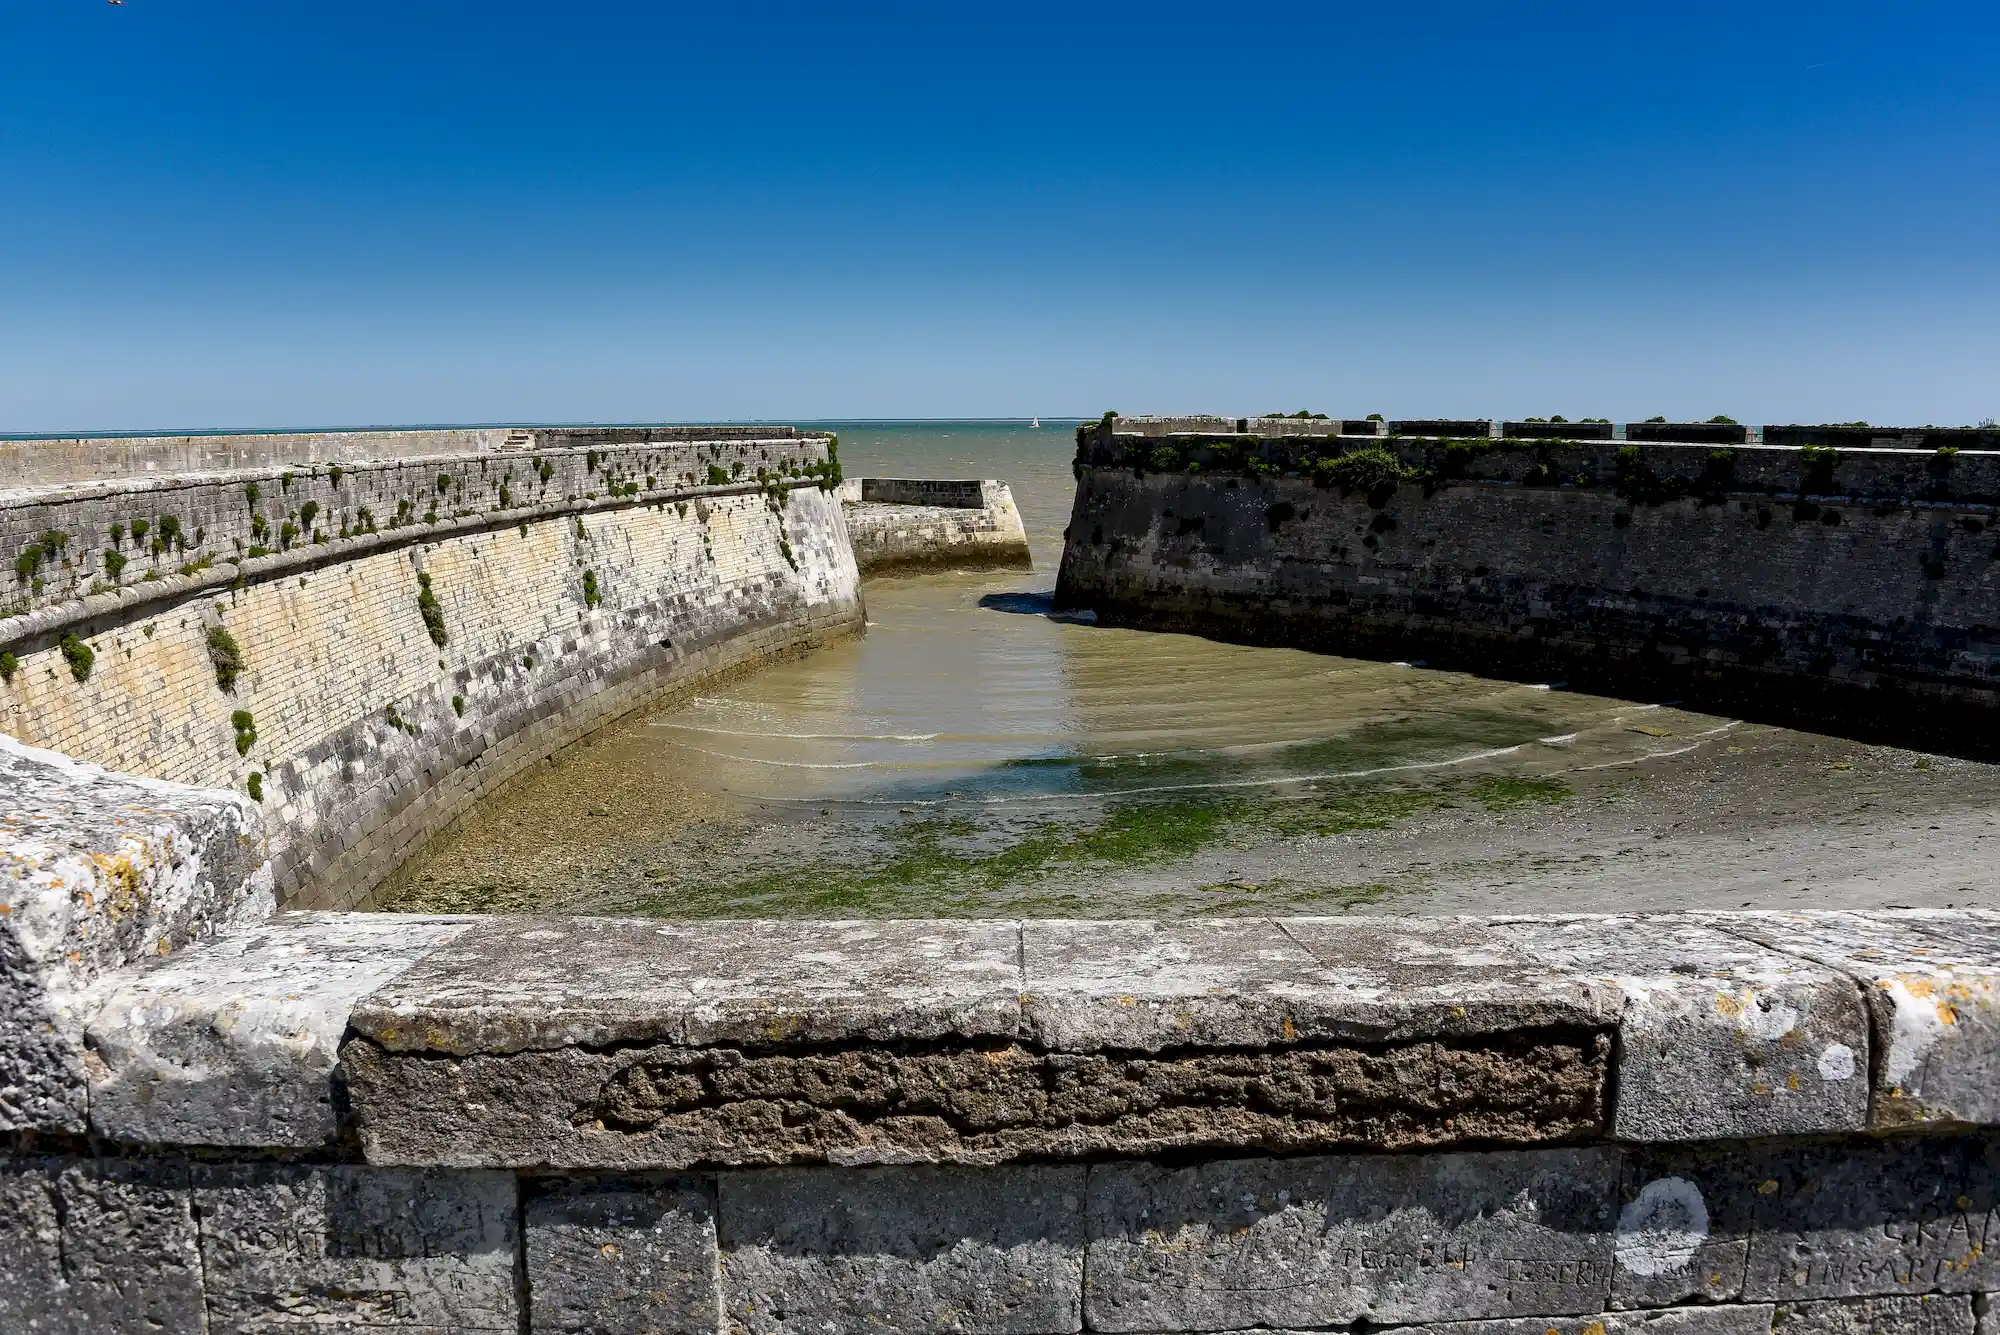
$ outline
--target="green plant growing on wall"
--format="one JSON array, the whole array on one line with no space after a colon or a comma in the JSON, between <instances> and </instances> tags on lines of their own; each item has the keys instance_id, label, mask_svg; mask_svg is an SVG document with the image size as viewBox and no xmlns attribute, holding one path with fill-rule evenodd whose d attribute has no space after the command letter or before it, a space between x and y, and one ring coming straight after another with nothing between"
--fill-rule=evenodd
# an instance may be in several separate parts
<instances>
[{"instance_id":1,"label":"green plant growing on wall","mask_svg":"<svg viewBox=\"0 0 2000 1335\"><path fill-rule=\"evenodd\" d=\"M301 527L307 529L311 528L320 511L320 505L315 501L308 500L301 507L299 513Z\"/></svg>"},{"instance_id":2,"label":"green plant growing on wall","mask_svg":"<svg viewBox=\"0 0 2000 1335\"><path fill-rule=\"evenodd\" d=\"M72 631L64 634L59 642L59 649L69 668L75 681L79 683L87 681L93 671L95 651Z\"/></svg>"},{"instance_id":3,"label":"green plant growing on wall","mask_svg":"<svg viewBox=\"0 0 2000 1335\"><path fill-rule=\"evenodd\" d=\"M453 695L451 698L451 703L456 715L463 717L465 710L465 701L463 695Z\"/></svg>"},{"instance_id":4,"label":"green plant growing on wall","mask_svg":"<svg viewBox=\"0 0 2000 1335\"><path fill-rule=\"evenodd\" d=\"M586 454L586 466L588 472L595 472L600 465L601 457L597 450L589 450Z\"/></svg>"},{"instance_id":5,"label":"green plant growing on wall","mask_svg":"<svg viewBox=\"0 0 2000 1335\"><path fill-rule=\"evenodd\" d=\"M509 508L512 504L511 491L507 482L503 481L500 485L498 491L498 504L501 509Z\"/></svg>"},{"instance_id":6,"label":"green plant growing on wall","mask_svg":"<svg viewBox=\"0 0 2000 1335\"><path fill-rule=\"evenodd\" d=\"M1314 459L1310 466L1316 480L1335 486L1344 494L1358 491L1367 494L1371 501L1379 504L1402 482L1416 480L1420 474L1391 452L1380 445L1349 452L1330 459Z\"/></svg>"},{"instance_id":7,"label":"green plant growing on wall","mask_svg":"<svg viewBox=\"0 0 2000 1335\"><path fill-rule=\"evenodd\" d=\"M521 664L524 669L532 670L536 664L536 659L533 654L529 654L522 657Z\"/></svg>"},{"instance_id":8,"label":"green plant growing on wall","mask_svg":"<svg viewBox=\"0 0 2000 1335\"><path fill-rule=\"evenodd\" d=\"M294 473L288 470L281 473L280 479L281 485L281 490L288 492L291 484L294 478Z\"/></svg>"},{"instance_id":9,"label":"green plant growing on wall","mask_svg":"<svg viewBox=\"0 0 2000 1335\"><path fill-rule=\"evenodd\" d=\"M328 470L328 475L331 485L338 488L345 473L344 468L338 464L332 464Z\"/></svg>"},{"instance_id":10,"label":"green plant growing on wall","mask_svg":"<svg viewBox=\"0 0 2000 1335\"><path fill-rule=\"evenodd\" d=\"M248 711L239 709L233 712L230 720L235 733L235 746L239 756L245 756L258 739L252 714Z\"/></svg>"},{"instance_id":11,"label":"green plant growing on wall","mask_svg":"<svg viewBox=\"0 0 2000 1335\"><path fill-rule=\"evenodd\" d=\"M251 772L246 778L246 788L249 795L254 801L260 803L264 800L263 793L263 776L261 772Z\"/></svg>"},{"instance_id":12,"label":"green plant growing on wall","mask_svg":"<svg viewBox=\"0 0 2000 1335\"><path fill-rule=\"evenodd\" d=\"M1800 490L1802 495L1808 493L1827 494L1833 492L1835 485L1834 474L1840 462L1839 450L1829 446L1805 445L1800 450L1802 468Z\"/></svg>"},{"instance_id":13,"label":"green plant growing on wall","mask_svg":"<svg viewBox=\"0 0 2000 1335\"><path fill-rule=\"evenodd\" d=\"M279 537L281 551L288 550L290 545L298 538L301 530L297 524L288 520L281 525Z\"/></svg>"},{"instance_id":14,"label":"green plant growing on wall","mask_svg":"<svg viewBox=\"0 0 2000 1335\"><path fill-rule=\"evenodd\" d=\"M125 535L125 525L121 522L114 522L109 526L108 535L113 547L121 546Z\"/></svg>"},{"instance_id":15,"label":"green plant growing on wall","mask_svg":"<svg viewBox=\"0 0 2000 1335\"><path fill-rule=\"evenodd\" d=\"M1645 419L1645 423L1652 424L1656 423L1663 424L1669 420L1663 415L1657 415L1652 417Z\"/></svg>"},{"instance_id":16,"label":"green plant growing on wall","mask_svg":"<svg viewBox=\"0 0 2000 1335\"><path fill-rule=\"evenodd\" d=\"M371 510L364 506L357 510L356 520L357 530L371 534L377 532L376 522Z\"/></svg>"},{"instance_id":17,"label":"green plant growing on wall","mask_svg":"<svg viewBox=\"0 0 2000 1335\"><path fill-rule=\"evenodd\" d=\"M715 486L725 485L731 480L727 471L718 465L710 464L707 470L708 485Z\"/></svg>"},{"instance_id":18,"label":"green plant growing on wall","mask_svg":"<svg viewBox=\"0 0 2000 1335\"><path fill-rule=\"evenodd\" d=\"M587 570L583 573L582 586L584 601L587 608L594 609L601 603L601 596L597 576L593 570Z\"/></svg>"},{"instance_id":19,"label":"green plant growing on wall","mask_svg":"<svg viewBox=\"0 0 2000 1335\"><path fill-rule=\"evenodd\" d=\"M419 590L418 605L421 618L430 638L438 648L446 647L449 638L441 605L433 591L429 574L421 571L418 575Z\"/></svg>"},{"instance_id":20,"label":"green plant growing on wall","mask_svg":"<svg viewBox=\"0 0 2000 1335\"><path fill-rule=\"evenodd\" d=\"M580 540L587 540L589 536L586 527L582 518L578 517L575 521L575 536Z\"/></svg>"},{"instance_id":21,"label":"green plant growing on wall","mask_svg":"<svg viewBox=\"0 0 2000 1335\"><path fill-rule=\"evenodd\" d=\"M245 484L244 491L246 502L249 506L255 508L261 496L261 489L258 483L252 482Z\"/></svg>"},{"instance_id":22,"label":"green plant growing on wall","mask_svg":"<svg viewBox=\"0 0 2000 1335\"><path fill-rule=\"evenodd\" d=\"M1717 414L1706 421L1710 424L1721 425L1741 425L1736 420L1726 415Z\"/></svg>"},{"instance_id":23,"label":"green plant growing on wall","mask_svg":"<svg viewBox=\"0 0 2000 1335\"><path fill-rule=\"evenodd\" d=\"M269 531L268 521L261 515L253 516L251 528L252 538L261 543L267 538Z\"/></svg>"},{"instance_id":24,"label":"green plant growing on wall","mask_svg":"<svg viewBox=\"0 0 2000 1335\"><path fill-rule=\"evenodd\" d=\"M225 693L230 693L244 666L243 656L239 645L225 627L215 626L207 630L206 643L218 686Z\"/></svg>"},{"instance_id":25,"label":"green plant growing on wall","mask_svg":"<svg viewBox=\"0 0 2000 1335\"><path fill-rule=\"evenodd\" d=\"M18 554L13 567L18 578L25 581L33 578L44 563L54 564L67 542L67 534L59 530L49 530Z\"/></svg>"},{"instance_id":26,"label":"green plant growing on wall","mask_svg":"<svg viewBox=\"0 0 2000 1335\"><path fill-rule=\"evenodd\" d=\"M0 680L10 685L19 667L19 661L16 655L11 651L2 651L0 655Z\"/></svg>"},{"instance_id":27,"label":"green plant growing on wall","mask_svg":"<svg viewBox=\"0 0 2000 1335\"><path fill-rule=\"evenodd\" d=\"M552 478L555 470L552 462L538 460L536 466L537 473L544 487Z\"/></svg>"}]
</instances>

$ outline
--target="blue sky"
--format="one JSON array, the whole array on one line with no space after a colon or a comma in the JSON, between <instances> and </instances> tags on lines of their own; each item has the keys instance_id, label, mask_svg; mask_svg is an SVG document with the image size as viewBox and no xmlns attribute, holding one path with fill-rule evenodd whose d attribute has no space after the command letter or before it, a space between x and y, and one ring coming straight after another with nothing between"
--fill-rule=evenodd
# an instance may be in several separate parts
<instances>
[{"instance_id":1,"label":"blue sky","mask_svg":"<svg viewBox=\"0 0 2000 1335\"><path fill-rule=\"evenodd\" d=\"M0 0L0 431L525 420L653 420L1316 409L1337 414L1735 415L1746 420L1962 422L2000 415L2000 13L1990 5L1257 5L739 5Z\"/></svg>"}]
</instances>

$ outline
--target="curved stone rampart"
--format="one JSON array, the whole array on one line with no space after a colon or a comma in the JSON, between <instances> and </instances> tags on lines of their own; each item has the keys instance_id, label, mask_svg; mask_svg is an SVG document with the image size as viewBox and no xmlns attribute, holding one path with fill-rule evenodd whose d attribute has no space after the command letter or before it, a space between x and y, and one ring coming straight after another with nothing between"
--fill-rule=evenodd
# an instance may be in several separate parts
<instances>
[{"instance_id":1,"label":"curved stone rampart","mask_svg":"<svg viewBox=\"0 0 2000 1335\"><path fill-rule=\"evenodd\" d=\"M280 895L295 904L340 907L355 903L436 831L527 764L660 695L860 628L858 578L837 502L827 439L773 428L720 440L678 438L200 475L27 490L0 497L0 549L15 558L13 615L0 620L0 732L126 772L246 793L266 806L272 872Z\"/></svg>"},{"instance_id":2,"label":"curved stone rampart","mask_svg":"<svg viewBox=\"0 0 2000 1335\"><path fill-rule=\"evenodd\" d=\"M0 979L43 981L0 1012L0 1118L14 1137L0 1159L0 1316L10 1330L272 1330L342 1319L368 1329L565 1331L1195 1331L1451 1325L1466 1335L1651 1327L1746 1335L1783 1329L1971 1334L2000 1278L1988 1241L2000 1218L2000 915L1974 911L1735 913L1524 918L715 923L269 912L269 889L239 871L260 812L235 797L144 785L6 742L9 846L85 804L95 813L59 850L0 863ZM143 876L112 904L134 849L179 849L175 876Z\"/></svg>"},{"instance_id":3,"label":"curved stone rampart","mask_svg":"<svg viewBox=\"0 0 2000 1335\"><path fill-rule=\"evenodd\" d=\"M1506 439L1331 436L1292 421L1285 435L1207 431L1118 419L1079 432L1078 490L1056 595L1059 607L1092 610L1101 623L1179 630L1570 685L1630 698L1679 699L1696 708L1963 753L1987 754L2000 696L2000 565L1993 528L2000 495L2000 452Z\"/></svg>"}]
</instances>

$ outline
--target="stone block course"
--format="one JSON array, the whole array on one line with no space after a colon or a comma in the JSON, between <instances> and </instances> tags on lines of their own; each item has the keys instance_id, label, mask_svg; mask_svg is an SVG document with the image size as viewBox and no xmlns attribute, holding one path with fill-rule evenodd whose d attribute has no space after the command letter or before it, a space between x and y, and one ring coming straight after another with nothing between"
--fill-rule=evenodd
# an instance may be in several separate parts
<instances>
[{"instance_id":1,"label":"stone block course","mask_svg":"<svg viewBox=\"0 0 2000 1335\"><path fill-rule=\"evenodd\" d=\"M874 1330L911 1335L945 1330L975 1335L1061 1335L1082 1330L1085 1170L1073 1165L992 1170L932 1167L778 1171L724 1175L719 1181L721 1268L728 1328L749 1335L788 1335L831 1330Z\"/></svg>"},{"instance_id":2,"label":"stone block course","mask_svg":"<svg viewBox=\"0 0 2000 1335\"><path fill-rule=\"evenodd\" d=\"M516 1183L510 1175L491 1173L399 1172L349 1166L271 1163L197 1166L194 1196L201 1218L201 1247L210 1322L214 1329L307 1332L335 1329L412 1331L432 1335L463 1331L518 1331L519 1319L515 1269L517 1241Z\"/></svg>"},{"instance_id":3,"label":"stone block course","mask_svg":"<svg viewBox=\"0 0 2000 1335\"><path fill-rule=\"evenodd\" d=\"M1911 910L1889 914L1830 913L1729 915L1728 926L1738 934L1835 969L1859 983L1873 1019L1879 1058L1874 1070L1872 1124L1886 1129L1934 1121L1982 1124L2000 1120L2000 916L1977 912Z\"/></svg>"},{"instance_id":4,"label":"stone block course","mask_svg":"<svg viewBox=\"0 0 2000 1335\"><path fill-rule=\"evenodd\" d=\"M1604 1308L1612 1279L1617 1166L1615 1153L1590 1148L1495 1153L1222 1161L1177 1170L1151 1164L1100 1167L1091 1172L1086 1312L1092 1330L1157 1331L1407 1324L1470 1318L1591 1313Z\"/></svg>"},{"instance_id":5,"label":"stone block course","mask_svg":"<svg viewBox=\"0 0 2000 1335\"><path fill-rule=\"evenodd\" d=\"M721 1329L723 1315L713 1184L700 1181L585 1178L528 1179L523 1217L531 1329L539 1335L711 1335Z\"/></svg>"}]
</instances>

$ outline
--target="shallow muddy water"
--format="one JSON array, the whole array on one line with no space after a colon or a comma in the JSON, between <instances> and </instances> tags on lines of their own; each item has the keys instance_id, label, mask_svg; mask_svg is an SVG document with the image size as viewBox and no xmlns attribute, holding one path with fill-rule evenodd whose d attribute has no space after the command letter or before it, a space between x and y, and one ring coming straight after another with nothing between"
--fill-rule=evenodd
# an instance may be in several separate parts
<instances>
[{"instance_id":1,"label":"shallow muddy water","mask_svg":"<svg viewBox=\"0 0 2000 1335\"><path fill-rule=\"evenodd\" d=\"M1032 572L932 574L869 581L867 635L755 673L611 728L501 792L384 888L384 906L420 910L526 909L675 916L1018 914L1114 916L1226 912L1438 912L1856 903L1965 903L1985 898L2000 770L1846 743L1689 712L1422 668L1072 624L1046 616L1072 490L1070 425L845 423L837 426L849 475L1000 477L1014 486L1037 562Z\"/></svg>"}]
</instances>

